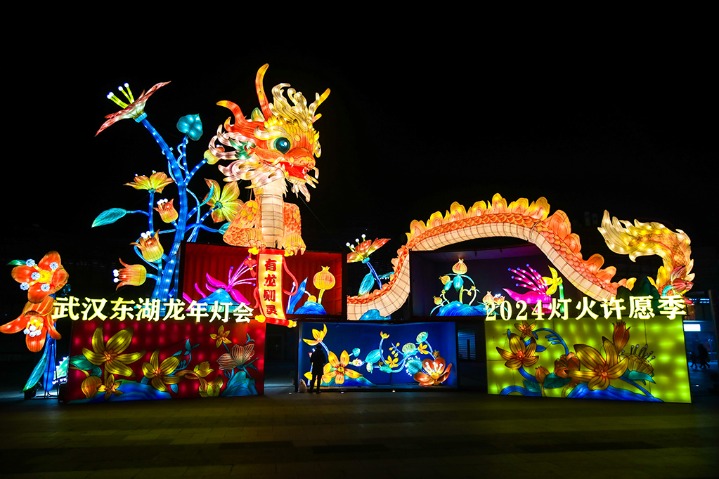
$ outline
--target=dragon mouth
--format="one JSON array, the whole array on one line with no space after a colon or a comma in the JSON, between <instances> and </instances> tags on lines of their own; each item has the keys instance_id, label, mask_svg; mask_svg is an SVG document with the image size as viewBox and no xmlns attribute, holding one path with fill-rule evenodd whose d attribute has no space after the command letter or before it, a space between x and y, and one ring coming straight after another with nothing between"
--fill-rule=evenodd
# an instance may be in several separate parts
<instances>
[{"instance_id":1,"label":"dragon mouth","mask_svg":"<svg viewBox=\"0 0 719 479\"><path fill-rule=\"evenodd\" d=\"M306 182L312 184L317 182L316 176L318 172L314 158L311 156L304 155L299 157L285 157L280 160L281 167L285 173L287 180L295 184L302 182ZM314 172L314 176L310 175Z\"/></svg>"},{"instance_id":2,"label":"dragon mouth","mask_svg":"<svg viewBox=\"0 0 719 479\"><path fill-rule=\"evenodd\" d=\"M293 191L297 191L298 186L302 191L306 191L306 185L315 188L318 182L317 175L318 177L318 172L317 168L308 169L304 167L301 172L293 174L288 171L286 178L289 183L293 185Z\"/></svg>"},{"instance_id":3,"label":"dragon mouth","mask_svg":"<svg viewBox=\"0 0 719 479\"><path fill-rule=\"evenodd\" d=\"M281 162L282 166L284 170L290 179L301 180L305 180L309 173L313 168L302 165L294 164L286 162Z\"/></svg>"}]
</instances>

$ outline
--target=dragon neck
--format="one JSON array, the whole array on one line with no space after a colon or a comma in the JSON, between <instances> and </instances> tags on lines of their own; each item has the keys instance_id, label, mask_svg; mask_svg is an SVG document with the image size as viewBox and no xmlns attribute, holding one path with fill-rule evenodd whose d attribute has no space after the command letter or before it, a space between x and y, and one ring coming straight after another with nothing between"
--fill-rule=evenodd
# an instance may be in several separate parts
<instances>
[{"instance_id":1,"label":"dragon neck","mask_svg":"<svg viewBox=\"0 0 719 479\"><path fill-rule=\"evenodd\" d=\"M273 181L261 187L256 188L256 196L259 207L260 226L263 237L267 246L271 248L279 248L284 234L284 197L287 188L284 179Z\"/></svg>"}]
</instances>

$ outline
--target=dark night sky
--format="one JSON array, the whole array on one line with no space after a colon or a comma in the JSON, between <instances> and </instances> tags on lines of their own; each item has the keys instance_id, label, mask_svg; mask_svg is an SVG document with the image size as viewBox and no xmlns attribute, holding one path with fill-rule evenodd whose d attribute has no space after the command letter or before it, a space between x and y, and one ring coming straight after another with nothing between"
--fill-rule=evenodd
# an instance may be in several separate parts
<instances>
[{"instance_id":1,"label":"dark night sky","mask_svg":"<svg viewBox=\"0 0 719 479\"><path fill-rule=\"evenodd\" d=\"M109 26L103 31L66 29L67 35L54 35L37 24L28 36L43 37L42 48L31 55L23 45L8 54L4 71L13 73L10 103L19 107L6 109L6 174L2 193L3 216L12 234L29 231L35 241L4 244L2 258L41 258L47 247L62 248L70 242L98 244L114 234L122 246L136 239L121 223L101 231L90 227L98 213L110 207L143 208L144 197L125 185L135 175L166 169L164 158L146 130L130 120L121 121L95 137L106 115L118 109L104 96L126 81L136 95L158 82L172 81L153 95L145 108L149 119L173 148L182 138L173 126L180 116L199 113L206 133L187 150L190 164L199 161L218 125L230 114L216 102L231 99L248 115L258 105L253 82L259 66L269 62L265 88L286 82L310 99L330 87L331 94L318 110L323 116L314 126L320 133L319 184L306 204L291 195L287 199L300 204L306 242L340 250L359 233L390 238L393 251L404 243L410 222L447 209L454 200L468 207L499 192L507 199L547 197L552 211L563 209L573 222L581 222L585 211L601 214L605 209L620 219L654 221L686 231L694 245L713 244L717 223L715 148L716 79L713 54L701 29L632 31L635 25L586 31L582 24L560 32L547 25L530 30L453 34L439 30L421 29L391 38L331 34L320 28L293 48L291 35L262 42L262 30L216 36L161 38L157 25L148 22L121 37ZM197 195L204 196L203 176L222 180L219 172L206 166ZM107 253L114 258L131 254L129 250Z\"/></svg>"}]
</instances>

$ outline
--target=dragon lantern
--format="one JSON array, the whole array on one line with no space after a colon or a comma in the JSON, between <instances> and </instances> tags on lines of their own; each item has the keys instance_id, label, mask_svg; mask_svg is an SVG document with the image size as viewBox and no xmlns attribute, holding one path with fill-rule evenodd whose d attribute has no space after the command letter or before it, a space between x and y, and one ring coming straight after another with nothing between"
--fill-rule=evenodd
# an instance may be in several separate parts
<instances>
[{"instance_id":1,"label":"dragon lantern","mask_svg":"<svg viewBox=\"0 0 719 479\"><path fill-rule=\"evenodd\" d=\"M468 209L455 201L444 214L437 210L426 222L414 219L411 223L407 243L400 248L392 262L394 270L386 284L366 294L347 297L347 319L356 320L373 311L384 317L399 309L408 298L410 284L409 251L429 251L470 239L494 237L515 237L534 244L547 256L561 274L581 292L594 299L604 301L616 297L619 287L633 288L637 278L614 280L615 266L604 267L604 256L594 253L588 259L583 258L579 236L571 231L571 224L565 212L558 210L549 216L550 205L544 196L530 203L526 197L510 202L497 192L489 202L478 201ZM673 231L659 223L630 222L611 217L605 210L599 230L609 248L615 253L628 255L633 262L639 256L657 255L664 261L655 278L649 280L660 294L682 296L692 288L694 276L689 237L681 230Z\"/></svg>"},{"instance_id":2,"label":"dragon lantern","mask_svg":"<svg viewBox=\"0 0 719 479\"><path fill-rule=\"evenodd\" d=\"M306 201L310 200L309 186L316 187L318 174L315 159L321 156L319 134L312 125L322 116L315 112L331 91L327 88L322 95L316 94L315 101L308 105L302 93L288 87L285 98L286 83L277 84L272 90L273 102L268 100L263 87L263 78L269 64L265 64L258 71L255 83L260 107L253 110L250 120L245 118L239 106L229 101L221 101L217 104L228 108L233 115L218 127L217 135L211 139L206 156L211 164L220 160L232 160L229 165L217 165L226 182L242 180L251 182L248 188L253 189L256 199L245 202L223 235L224 241L230 245L254 248L284 248L286 256L304 253L306 246L301 236L301 220L298 205L283 202L289 186L298 197L301 192Z\"/></svg>"}]
</instances>

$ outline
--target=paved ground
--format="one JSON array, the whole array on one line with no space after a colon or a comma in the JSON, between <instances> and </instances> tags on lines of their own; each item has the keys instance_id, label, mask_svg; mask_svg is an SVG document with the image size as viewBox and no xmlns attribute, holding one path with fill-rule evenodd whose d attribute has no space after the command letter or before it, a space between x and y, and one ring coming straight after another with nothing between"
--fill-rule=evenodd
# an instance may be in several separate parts
<instances>
[{"instance_id":1,"label":"paved ground","mask_svg":"<svg viewBox=\"0 0 719 479\"><path fill-rule=\"evenodd\" d=\"M286 377L269 378L264 397L93 405L62 404L51 398L23 399L21 381L15 389L5 384L0 396L0 478L216 478L220 477L283 478L478 478L551 477L659 479L664 478L715 478L719 465L719 398L716 363L707 371L691 371L693 398L692 404L642 403L490 396L481 392L325 392L321 394L296 394Z\"/></svg>"}]
</instances>

